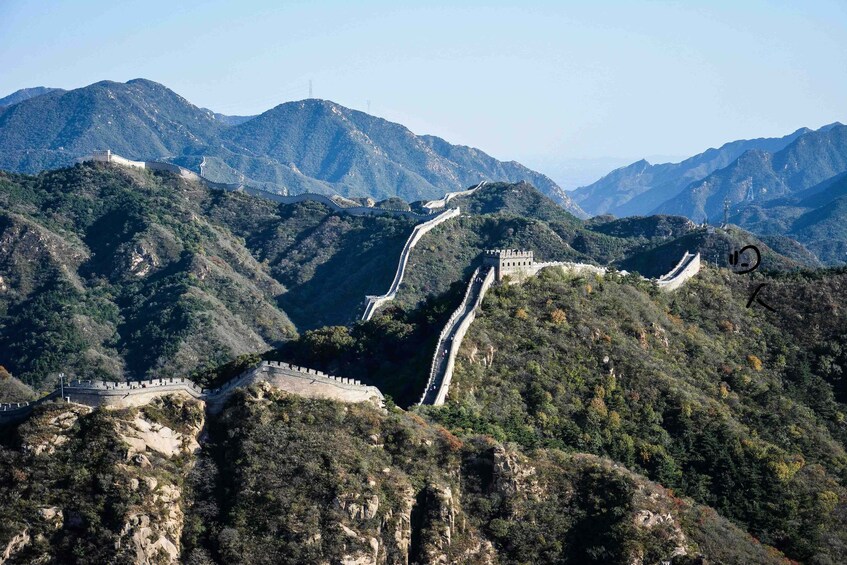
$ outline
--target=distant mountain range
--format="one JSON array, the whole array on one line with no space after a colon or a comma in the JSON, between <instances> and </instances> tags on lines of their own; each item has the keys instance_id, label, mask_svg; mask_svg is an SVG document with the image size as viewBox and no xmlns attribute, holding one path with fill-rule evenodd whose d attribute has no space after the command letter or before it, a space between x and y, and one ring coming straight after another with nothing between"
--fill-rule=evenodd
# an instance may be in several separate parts
<instances>
[{"instance_id":1,"label":"distant mountain range","mask_svg":"<svg viewBox=\"0 0 847 565\"><path fill-rule=\"evenodd\" d=\"M0 110L0 169L30 173L71 164L94 149L108 149L132 159L169 160L223 182L243 181L273 191L294 194L306 191L383 199L397 196L409 201L436 198L449 191L485 180L516 182L526 180L578 217L586 215L554 181L513 161L501 162L475 148L453 145L437 137L415 135L404 126L323 100L312 99L282 104L256 117L226 116L196 106L162 85L142 78L123 83L104 81L71 91L18 92L7 98L12 101Z\"/></svg>"},{"instance_id":2,"label":"distant mountain range","mask_svg":"<svg viewBox=\"0 0 847 565\"><path fill-rule=\"evenodd\" d=\"M811 131L805 127L781 138L764 138L734 141L723 145L717 149L713 148L678 163L651 164L643 159L625 167L617 169L590 185L578 188L571 193L572 199L591 215L610 214L617 216L646 215L668 200L678 195L691 183L702 179L713 172L729 165L748 150L757 150L771 152L779 151L801 136Z\"/></svg>"},{"instance_id":3,"label":"distant mountain range","mask_svg":"<svg viewBox=\"0 0 847 565\"><path fill-rule=\"evenodd\" d=\"M843 175L847 170L847 126L835 122L814 131L804 128L784 137L735 141L677 163L653 165L643 160L612 172L596 182L571 193L575 201L589 214L610 214L621 216L656 214L683 215L697 222L719 223L723 218L725 203L730 205L730 221L762 237L790 237L800 242L826 264L842 264L847 262L847 231L839 227L847 223L847 201L843 201L845 183Z\"/></svg>"}]
</instances>

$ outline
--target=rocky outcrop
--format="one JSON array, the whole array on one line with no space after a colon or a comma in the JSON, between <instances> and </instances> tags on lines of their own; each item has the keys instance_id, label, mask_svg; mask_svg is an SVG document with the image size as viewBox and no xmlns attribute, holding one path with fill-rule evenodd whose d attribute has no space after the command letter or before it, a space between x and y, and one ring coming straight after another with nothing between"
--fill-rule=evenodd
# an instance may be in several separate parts
<instances>
[{"instance_id":1,"label":"rocky outcrop","mask_svg":"<svg viewBox=\"0 0 847 565\"><path fill-rule=\"evenodd\" d=\"M28 529L24 528L19 533L15 535L8 541L0 554L0 565L2 565L28 545L31 540Z\"/></svg>"},{"instance_id":2,"label":"rocky outcrop","mask_svg":"<svg viewBox=\"0 0 847 565\"><path fill-rule=\"evenodd\" d=\"M197 401L171 397L170 401L180 410L193 410L201 417L181 432L153 420L140 410L132 419L119 420L116 427L121 439L127 444L126 463L119 467L122 475L140 500L128 510L114 547L134 564L141 565L179 562L181 548L180 544L184 521L181 486L173 474L155 472L163 466L163 460L174 460L194 455L200 448L198 441L204 422L200 405Z\"/></svg>"},{"instance_id":3,"label":"rocky outcrop","mask_svg":"<svg viewBox=\"0 0 847 565\"><path fill-rule=\"evenodd\" d=\"M519 497L525 499L537 499L543 495L543 491L539 484L536 474L536 469L526 462L524 457L515 452L511 452L502 446L498 446L493 449L493 474L495 488L508 497Z\"/></svg>"},{"instance_id":4,"label":"rocky outcrop","mask_svg":"<svg viewBox=\"0 0 847 565\"><path fill-rule=\"evenodd\" d=\"M38 435L25 441L22 446L23 451L37 456L46 455L52 455L61 446L69 441L69 432L82 414L90 412L87 407L77 406L68 406L67 410L63 410L51 416L43 422L45 428Z\"/></svg>"},{"instance_id":5,"label":"rocky outcrop","mask_svg":"<svg viewBox=\"0 0 847 565\"><path fill-rule=\"evenodd\" d=\"M193 435L182 434L163 425L148 421L140 413L132 422L123 422L120 426L121 438L129 445L128 458L137 453L144 453L148 451L152 451L169 458L184 453L194 453L199 450L200 446L196 438L197 429Z\"/></svg>"}]
</instances>

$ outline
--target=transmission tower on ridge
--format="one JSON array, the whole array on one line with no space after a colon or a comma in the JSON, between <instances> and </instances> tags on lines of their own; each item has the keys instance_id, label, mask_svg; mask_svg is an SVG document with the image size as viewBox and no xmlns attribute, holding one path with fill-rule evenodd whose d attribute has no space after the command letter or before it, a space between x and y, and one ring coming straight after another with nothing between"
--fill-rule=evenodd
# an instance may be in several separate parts
<instances>
[{"instance_id":1,"label":"transmission tower on ridge","mask_svg":"<svg viewBox=\"0 0 847 565\"><path fill-rule=\"evenodd\" d=\"M309 83L309 99L313 98L312 80L310 78Z\"/></svg>"}]
</instances>

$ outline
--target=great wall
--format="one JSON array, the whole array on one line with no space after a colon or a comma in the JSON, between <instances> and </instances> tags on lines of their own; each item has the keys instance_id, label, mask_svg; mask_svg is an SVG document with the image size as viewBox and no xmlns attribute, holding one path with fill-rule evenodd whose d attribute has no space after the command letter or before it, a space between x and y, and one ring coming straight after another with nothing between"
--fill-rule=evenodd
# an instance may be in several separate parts
<instances>
[{"instance_id":1,"label":"great wall","mask_svg":"<svg viewBox=\"0 0 847 565\"><path fill-rule=\"evenodd\" d=\"M468 196L473 194L482 188L487 184L487 181L482 181L474 187L466 190L446 193L443 198L435 200L429 201L423 204L423 207L430 210L435 210L445 208L452 199L459 197Z\"/></svg>"},{"instance_id":2,"label":"great wall","mask_svg":"<svg viewBox=\"0 0 847 565\"><path fill-rule=\"evenodd\" d=\"M349 206L342 205L331 197L323 194L311 193L304 193L293 195L283 195L247 186L242 183L222 183L211 180L197 173L174 164L160 161L133 161L113 153L109 150L95 151L90 155L80 158L80 162L92 161L109 163L126 167L157 171L166 171L188 180L199 182L212 189L234 192L240 192L267 199L284 204L292 204L308 201L318 202L327 206L335 212L358 216L389 215L418 220L427 220L433 218L434 213L421 214L411 211L355 205Z\"/></svg>"},{"instance_id":3,"label":"great wall","mask_svg":"<svg viewBox=\"0 0 847 565\"><path fill-rule=\"evenodd\" d=\"M49 401L69 402L94 407L100 406L111 409L126 408L147 404L156 398L172 394L182 394L204 402L209 412L216 412L236 389L262 382L268 383L280 390L308 398L326 398L350 403L367 402L382 406L385 398L375 386L363 385L360 381L326 374L320 371L282 362L264 361L257 366L232 379L219 388L203 390L188 378L165 378L140 381L118 382L75 380L57 386L56 390L37 401L24 403L0 404L0 423L19 421L30 413L36 406Z\"/></svg>"},{"instance_id":4,"label":"great wall","mask_svg":"<svg viewBox=\"0 0 847 565\"><path fill-rule=\"evenodd\" d=\"M511 250L487 250L483 256L483 266L476 269L471 278L462 302L448 320L438 339L427 384L418 405L444 405L448 394L457 355L463 338L474 319L488 289L495 280L499 282L519 283L546 268L558 268L570 273L604 275L608 269L588 264L567 262L534 262L533 251ZM700 271L700 255L686 252L683 257L670 272L652 281L662 290L673 291Z\"/></svg>"},{"instance_id":5,"label":"great wall","mask_svg":"<svg viewBox=\"0 0 847 565\"><path fill-rule=\"evenodd\" d=\"M267 382L282 390L306 397L328 398L348 402L372 402L381 406L385 399L376 387L363 385L358 381L327 375L322 372L285 363L263 361L260 365L236 377L217 389L202 389L186 378L174 378L115 383L100 381L73 381L34 403L0 404L0 423L19 420L41 403L54 400L112 408L138 406L168 394L184 394L204 402L210 411L216 411L235 389L259 382ZM604 275L606 268L588 264L568 262L535 262L532 251L512 250L489 250L483 253L483 264L474 271L461 303L451 315L439 336L426 386L419 401L419 405L443 405L447 397L459 348L489 288L495 282L519 283L547 268L559 268L570 273ZM356 215L391 214L427 220L416 225L403 248L396 273L388 292L379 296L368 296L363 320L370 320L377 308L395 297L403 278L411 251L425 233L447 220L460 214L458 207L424 215L407 211L364 207L344 207L325 195L309 194L286 196L238 185L215 183L193 172L173 164L154 161L131 161L107 151L99 151L84 160L104 161L124 166L171 172L187 179L201 182L212 188L232 191L237 190L286 204L307 201L321 202L335 211ZM686 252L674 268L653 282L660 288L669 292L677 288L700 271L700 255ZM484 181L469 190L448 193L441 199L428 202L423 205L428 210L443 209L453 198L472 194L486 185Z\"/></svg>"},{"instance_id":6,"label":"great wall","mask_svg":"<svg viewBox=\"0 0 847 565\"><path fill-rule=\"evenodd\" d=\"M459 208L447 209L434 218L416 225L406 242L402 250L395 276L387 293L379 296L366 296L366 305L362 320L367 321L371 319L377 308L394 299L401 283L402 283L410 254L414 247L424 234L443 222L460 214Z\"/></svg>"}]
</instances>

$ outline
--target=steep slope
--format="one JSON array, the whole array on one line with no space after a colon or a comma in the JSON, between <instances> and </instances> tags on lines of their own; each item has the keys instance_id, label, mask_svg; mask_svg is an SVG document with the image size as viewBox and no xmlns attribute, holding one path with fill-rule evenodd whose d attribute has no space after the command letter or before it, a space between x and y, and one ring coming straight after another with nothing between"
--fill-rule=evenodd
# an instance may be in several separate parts
<instances>
[{"instance_id":1,"label":"steep slope","mask_svg":"<svg viewBox=\"0 0 847 565\"><path fill-rule=\"evenodd\" d=\"M61 89L40 86L36 87L26 88L18 90L7 96L0 98L0 108L11 106L20 102L45 94L56 91L60 91Z\"/></svg>"},{"instance_id":2,"label":"steep slope","mask_svg":"<svg viewBox=\"0 0 847 565\"><path fill-rule=\"evenodd\" d=\"M34 173L44 169L67 165L96 149L110 149L130 159L157 159L180 153L186 146L209 142L222 126L212 116L161 85L143 78L123 83L104 81L70 91L56 91L27 100L6 109L0 116L0 169Z\"/></svg>"},{"instance_id":3,"label":"steep slope","mask_svg":"<svg viewBox=\"0 0 847 565\"><path fill-rule=\"evenodd\" d=\"M575 202L589 213L595 215L608 213L618 216L641 215L647 214L665 201L677 195L690 183L702 179L711 173L727 166L748 150L758 150L772 153L781 150L799 137L812 130L802 128L782 138L763 138L729 142L716 149L712 148L679 163L651 164L643 160L613 171L593 184L579 188L570 193Z\"/></svg>"},{"instance_id":4,"label":"steep slope","mask_svg":"<svg viewBox=\"0 0 847 565\"><path fill-rule=\"evenodd\" d=\"M220 158L230 166L243 172L252 179L268 182L282 181L290 193L303 192L295 173L322 181L335 192L347 196L369 196L379 199L397 195L407 201L437 198L446 192L484 180L529 181L573 213L581 213L561 188L548 178L513 162L500 162L473 148L452 145L437 137L415 135L403 126L323 100L310 99L281 105L222 134L222 147L205 147L202 152Z\"/></svg>"},{"instance_id":5,"label":"steep slope","mask_svg":"<svg viewBox=\"0 0 847 565\"><path fill-rule=\"evenodd\" d=\"M395 260L414 222L403 218L342 216L317 203L286 205L238 193L220 193L171 175L88 164L31 177L2 174L0 182L0 364L26 383L51 387L58 372L89 378L116 378L186 374L278 346L301 330L330 323L350 323L360 315L364 295L381 292L391 282Z\"/></svg>"},{"instance_id":6,"label":"steep slope","mask_svg":"<svg viewBox=\"0 0 847 565\"><path fill-rule=\"evenodd\" d=\"M786 256L782 251L775 249L752 234L734 226L726 228L708 228L698 227L681 236L663 241L656 245L636 250L617 263L619 269L636 272L646 277L657 277L669 271L686 251L701 253L702 262L729 268L729 258L732 253L747 245L754 245L761 251L762 259L759 268L763 270L785 271L806 268L820 267L820 264L812 254L795 242L795 248L788 247L786 243L778 240L773 242L782 249L791 253L791 257Z\"/></svg>"},{"instance_id":7,"label":"steep slope","mask_svg":"<svg viewBox=\"0 0 847 565\"><path fill-rule=\"evenodd\" d=\"M569 276L551 270L521 285L496 286L489 294L463 343L446 406L424 411L458 434L486 433L501 441L513 441L527 448L553 447L607 456L631 470L646 475L678 493L714 507L762 541L777 546L795 560L814 563L837 563L845 561L847 437L843 423L847 397L841 372L847 367L842 345L847 334L847 319L839 302L847 283L844 270L769 278L737 276L725 270L707 268L675 293L657 293L638 280ZM744 307L751 290L760 283L768 283L761 297L777 311Z\"/></svg>"},{"instance_id":8,"label":"steep slope","mask_svg":"<svg viewBox=\"0 0 847 565\"><path fill-rule=\"evenodd\" d=\"M657 207L654 212L684 215L695 220L720 217L723 211L724 201L728 200L734 207L752 202L765 201L793 194L809 188L847 170L847 126L837 124L830 127L802 135L783 149L774 153L759 151L747 151L731 164L688 186L680 194Z\"/></svg>"},{"instance_id":9,"label":"steep slope","mask_svg":"<svg viewBox=\"0 0 847 565\"><path fill-rule=\"evenodd\" d=\"M205 417L195 402L169 397L137 410L93 411L78 406L57 404L40 407L23 425L5 429L0 447L0 497L4 510L0 523L0 544L13 564L60 560L64 563L119 562L194 563L557 563L712 562L785 564L779 552L761 544L709 508L691 502L601 457L544 448L527 454L485 436L458 437L412 413L292 397L266 387L254 387L235 395L220 415Z\"/></svg>"}]
</instances>

